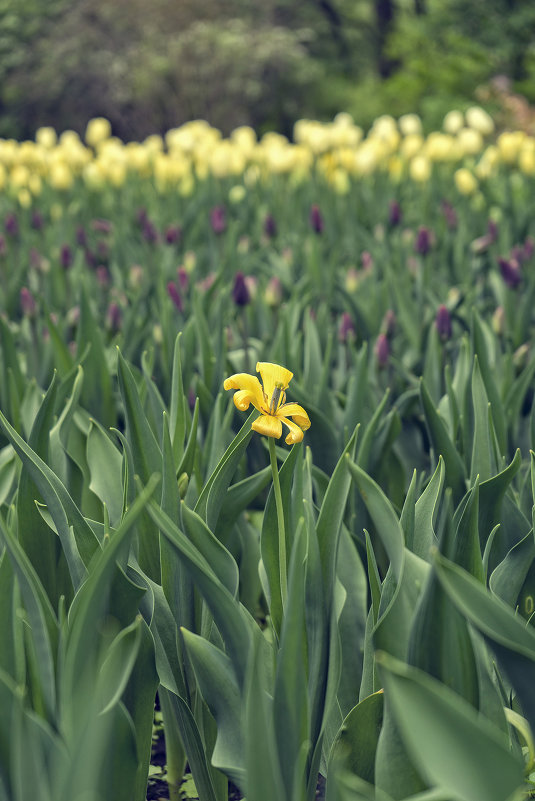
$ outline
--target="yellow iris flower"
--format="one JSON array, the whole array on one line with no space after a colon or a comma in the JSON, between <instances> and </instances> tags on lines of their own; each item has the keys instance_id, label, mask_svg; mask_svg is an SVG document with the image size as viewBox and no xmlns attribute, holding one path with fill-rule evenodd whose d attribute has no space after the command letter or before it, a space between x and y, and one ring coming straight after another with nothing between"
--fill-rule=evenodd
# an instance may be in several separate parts
<instances>
[{"instance_id":1,"label":"yellow iris flower","mask_svg":"<svg viewBox=\"0 0 535 801\"><path fill-rule=\"evenodd\" d=\"M251 403L261 414L252 424L252 429L263 435L274 438L280 438L282 434L282 422L290 430L285 440L288 445L302 441L304 432L311 424L307 413L298 403L285 403L286 391L293 376L292 372L278 364L258 362L255 370L261 374L262 385L257 377L246 373L234 374L224 381L224 390L237 389L233 397L235 406L241 411L246 411Z\"/></svg>"}]
</instances>

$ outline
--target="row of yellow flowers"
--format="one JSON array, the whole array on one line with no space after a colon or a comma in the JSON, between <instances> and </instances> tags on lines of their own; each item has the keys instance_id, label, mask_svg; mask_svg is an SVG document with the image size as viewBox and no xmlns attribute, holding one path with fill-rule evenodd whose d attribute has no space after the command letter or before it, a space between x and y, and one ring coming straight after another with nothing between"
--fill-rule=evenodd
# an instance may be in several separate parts
<instances>
[{"instance_id":1,"label":"row of yellow flowers","mask_svg":"<svg viewBox=\"0 0 535 801\"><path fill-rule=\"evenodd\" d=\"M453 111L446 115L441 130L425 135L418 115L406 114L398 120L386 115L378 118L366 135L347 113L339 113L330 124L302 119L295 124L293 142L275 132L267 133L259 139L250 127L239 127L225 139L219 131L200 119L166 132L165 136L153 135L141 142L125 143L112 135L110 123L104 118L90 119L83 139L72 130L58 135L52 127L38 129L34 141L0 140L0 190L15 194L24 206L48 184L57 190L69 190L79 177L91 188L122 185L131 174L152 180L160 191L176 189L186 195L192 191L196 181L212 175L218 178L243 176L245 183L251 183L271 175L290 175L294 181L306 178L314 170L321 172L339 193L348 192L351 180L385 170L394 181L406 176L422 184L429 180L436 164L451 164L455 183L461 194L476 194L480 182L489 178L504 164L530 176L535 175L535 138L521 131L503 132L496 136L492 118L480 107L472 107L464 113Z\"/></svg>"}]
</instances>

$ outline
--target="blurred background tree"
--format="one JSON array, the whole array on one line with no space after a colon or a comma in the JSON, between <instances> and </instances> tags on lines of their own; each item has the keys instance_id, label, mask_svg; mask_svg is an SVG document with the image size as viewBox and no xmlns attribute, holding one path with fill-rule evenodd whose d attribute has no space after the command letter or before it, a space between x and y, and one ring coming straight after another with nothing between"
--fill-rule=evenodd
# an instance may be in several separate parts
<instances>
[{"instance_id":1,"label":"blurred background tree","mask_svg":"<svg viewBox=\"0 0 535 801\"><path fill-rule=\"evenodd\" d=\"M535 4L517 0L357 0L92 0L0 0L0 136L32 137L37 127L50 124L60 131L70 127L82 133L89 118L102 115L110 119L114 133L124 139L140 139L153 132L162 132L193 118L204 118L226 133L238 125L249 124L261 132L272 128L290 135L295 119L305 116L328 120L339 110L348 110L363 127L384 111L397 115L410 111L420 112L430 128L439 125L445 112L455 106L463 108L481 98L492 107L501 98L487 88L496 76L504 76L512 90L535 102Z\"/></svg>"}]
</instances>

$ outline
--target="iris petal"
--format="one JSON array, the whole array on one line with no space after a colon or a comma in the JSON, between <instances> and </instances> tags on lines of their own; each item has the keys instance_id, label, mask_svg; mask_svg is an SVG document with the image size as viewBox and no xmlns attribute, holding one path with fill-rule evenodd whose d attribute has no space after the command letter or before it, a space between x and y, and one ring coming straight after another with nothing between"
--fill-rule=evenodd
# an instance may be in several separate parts
<instances>
[{"instance_id":1,"label":"iris petal","mask_svg":"<svg viewBox=\"0 0 535 801\"><path fill-rule=\"evenodd\" d=\"M252 429L262 435L274 438L280 438L282 434L282 424L280 419L274 416L263 414L252 423Z\"/></svg>"}]
</instances>

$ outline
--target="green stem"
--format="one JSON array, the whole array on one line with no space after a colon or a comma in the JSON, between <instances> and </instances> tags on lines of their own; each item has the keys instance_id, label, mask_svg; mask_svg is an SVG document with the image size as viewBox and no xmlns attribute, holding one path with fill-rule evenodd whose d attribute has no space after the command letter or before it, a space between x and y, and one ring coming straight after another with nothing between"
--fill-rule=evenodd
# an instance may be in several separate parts
<instances>
[{"instance_id":1,"label":"green stem","mask_svg":"<svg viewBox=\"0 0 535 801\"><path fill-rule=\"evenodd\" d=\"M273 489L276 505L278 524L278 546L279 564L280 586L281 597L283 610L286 602L287 589L286 539L284 514L276 454L274 438L268 436L271 465L273 480Z\"/></svg>"}]
</instances>

